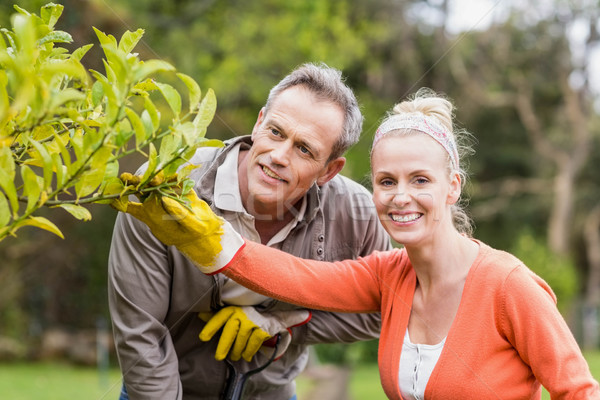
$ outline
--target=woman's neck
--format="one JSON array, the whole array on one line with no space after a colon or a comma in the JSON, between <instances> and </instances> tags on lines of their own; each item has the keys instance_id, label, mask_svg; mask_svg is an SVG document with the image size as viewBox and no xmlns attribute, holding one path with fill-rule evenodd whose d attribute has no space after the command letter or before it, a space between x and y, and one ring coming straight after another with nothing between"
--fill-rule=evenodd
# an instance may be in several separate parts
<instances>
[{"instance_id":1,"label":"woman's neck","mask_svg":"<svg viewBox=\"0 0 600 400\"><path fill-rule=\"evenodd\" d=\"M464 281L478 253L478 246L476 242L452 229L452 232L432 239L427 245L409 246L406 247L407 253L417 276L418 283L424 293L437 287L451 285L459 281Z\"/></svg>"}]
</instances>

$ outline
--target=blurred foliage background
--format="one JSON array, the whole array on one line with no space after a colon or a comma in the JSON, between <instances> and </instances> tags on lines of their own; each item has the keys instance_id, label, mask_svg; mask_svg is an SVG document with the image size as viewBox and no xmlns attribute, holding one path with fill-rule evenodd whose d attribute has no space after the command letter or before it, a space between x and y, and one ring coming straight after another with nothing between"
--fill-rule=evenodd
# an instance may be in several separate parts
<instances>
[{"instance_id":1,"label":"blurred foliage background","mask_svg":"<svg viewBox=\"0 0 600 400\"><path fill-rule=\"evenodd\" d=\"M206 136L223 140L250 132L271 87L296 66L307 61L323 62L342 70L357 95L366 119L361 141L350 150L343 173L369 186L368 154L373 133L389 108L424 85L446 94L457 105L457 122L473 134L475 153L469 160L467 192L478 238L495 247L513 252L551 284L559 299L559 305L583 348L598 348L600 288L600 172L599 69L593 75L593 58L599 47L600 4L599 0L497 1L468 2L456 0L338 0L334 1L238 0L64 0L65 11L56 28L72 33L74 49L88 43L96 44L81 62L88 68L99 69L100 51L92 26L118 37L126 30L144 29L146 33L137 48L141 59L158 58L172 63L178 70L193 77L203 89L214 88L218 102L217 113ZM73 345L80 332L94 332L109 321L106 292L106 263L115 211L106 206L91 205L92 222L81 222L58 210L45 215L65 233L64 241L45 231L23 228L17 237L0 241L0 356L4 358L38 358L54 354L82 362L91 359L71 350L58 349L59 337ZM317 349L322 358L342 363L375 359L376 343L355 346L329 345ZM8 27L13 2L0 3L0 27ZM19 6L36 13L46 1L16 0ZM135 170L141 161L133 157L127 161L130 170Z\"/></svg>"}]
</instances>

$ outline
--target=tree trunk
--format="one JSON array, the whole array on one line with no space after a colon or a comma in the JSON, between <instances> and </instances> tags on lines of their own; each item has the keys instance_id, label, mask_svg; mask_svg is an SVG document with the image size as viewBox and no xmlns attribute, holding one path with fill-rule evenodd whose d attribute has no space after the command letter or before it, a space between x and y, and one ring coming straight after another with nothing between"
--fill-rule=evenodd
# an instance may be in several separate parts
<instances>
[{"instance_id":1,"label":"tree trunk","mask_svg":"<svg viewBox=\"0 0 600 400\"><path fill-rule=\"evenodd\" d=\"M559 171L555 177L554 182L554 194L553 205L549 216L548 231L548 244L553 253L560 255L567 255L569 251L572 226L572 219L574 199L574 184L575 176L571 163L567 161L566 165L558 165Z\"/></svg>"},{"instance_id":2,"label":"tree trunk","mask_svg":"<svg viewBox=\"0 0 600 400\"><path fill-rule=\"evenodd\" d=\"M586 249L589 268L586 286L586 295L584 299L582 312L583 342L583 347L587 349L595 349L600 344L599 341L600 322L598 313L600 306L600 203L590 213L584 227L584 238L586 245Z\"/></svg>"}]
</instances>

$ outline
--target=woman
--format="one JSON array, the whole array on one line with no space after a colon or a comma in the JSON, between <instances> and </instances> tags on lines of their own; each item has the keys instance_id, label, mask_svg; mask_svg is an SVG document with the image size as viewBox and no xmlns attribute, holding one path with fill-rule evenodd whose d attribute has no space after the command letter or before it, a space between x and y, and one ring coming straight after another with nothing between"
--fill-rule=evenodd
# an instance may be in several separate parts
<instances>
[{"instance_id":1,"label":"woman","mask_svg":"<svg viewBox=\"0 0 600 400\"><path fill-rule=\"evenodd\" d=\"M371 154L374 201L380 220L391 237L405 247L388 252L378 252L361 259L330 263L299 259L276 250L243 240L222 221L211 237L202 226L215 217L192 196L194 214L169 199L162 199L162 207L181 218L176 226L169 228L155 218L154 223L148 219L157 211L141 212L126 210L148 223L154 233L167 244L176 245L206 273L222 272L248 287L265 295L307 307L342 312L382 312L382 327L379 348L379 366L383 388L390 399L487 399L540 399L542 384L554 399L600 399L600 391L568 327L556 307L556 299L550 287L516 258L470 237L470 227L465 214L457 205L464 180L452 120L452 103L426 90L421 90L411 99L397 105L377 130ZM203 235L202 240L191 240L187 228Z\"/></svg>"}]
</instances>

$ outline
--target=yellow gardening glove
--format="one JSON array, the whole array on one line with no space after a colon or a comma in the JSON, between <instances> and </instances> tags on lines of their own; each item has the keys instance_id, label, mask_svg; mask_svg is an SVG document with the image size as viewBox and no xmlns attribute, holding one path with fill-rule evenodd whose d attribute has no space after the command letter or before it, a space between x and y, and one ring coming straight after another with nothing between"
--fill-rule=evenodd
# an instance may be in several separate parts
<instances>
[{"instance_id":1,"label":"yellow gardening glove","mask_svg":"<svg viewBox=\"0 0 600 400\"><path fill-rule=\"evenodd\" d=\"M291 341L291 327L302 325L310 321L311 313L307 310L276 311L260 313L253 307L247 306L242 307L236 306L227 306L220 310L215 315L209 316L204 313L199 314L200 318L208 321L199 336L202 341L210 341L219 330L223 327L215 355L216 360L224 360L228 354L231 360L236 361L243 357L246 361L250 362L255 354L260 350L266 353L269 349L263 348L264 341L279 334L280 338L275 358L279 358L284 353Z\"/></svg>"},{"instance_id":2,"label":"yellow gardening glove","mask_svg":"<svg viewBox=\"0 0 600 400\"><path fill-rule=\"evenodd\" d=\"M243 238L232 228L230 224L213 212L207 203L197 197L196 193L192 189L185 197L189 202L189 208L174 199L162 196L154 192L146 199L142 203L128 200L120 199L111 204L114 208L133 216L147 225L155 236L166 245L172 245L194 262L202 272L209 274L217 272L230 262L244 243ZM121 178L125 182L130 184L140 178L129 175Z\"/></svg>"}]
</instances>

